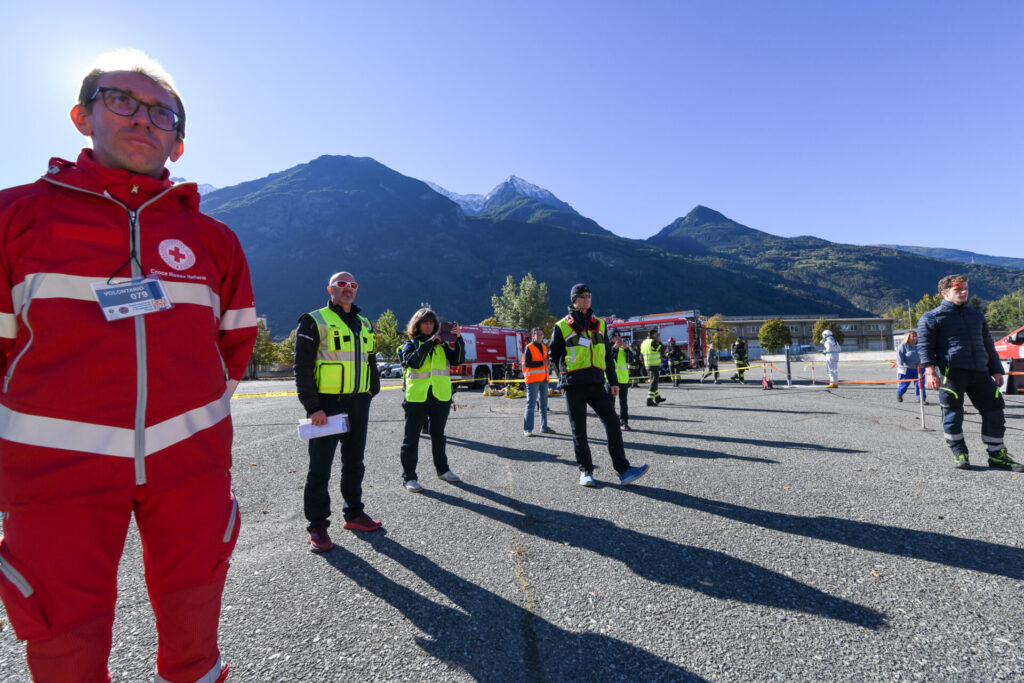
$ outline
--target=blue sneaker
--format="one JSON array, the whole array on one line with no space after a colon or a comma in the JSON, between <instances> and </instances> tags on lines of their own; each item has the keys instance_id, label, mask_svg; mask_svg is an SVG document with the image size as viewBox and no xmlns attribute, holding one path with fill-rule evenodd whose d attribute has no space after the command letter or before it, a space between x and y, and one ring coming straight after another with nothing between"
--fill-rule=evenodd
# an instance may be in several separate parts
<instances>
[{"instance_id":1,"label":"blue sneaker","mask_svg":"<svg viewBox=\"0 0 1024 683\"><path fill-rule=\"evenodd\" d=\"M649 469L649 465L644 465L630 468L619 476L620 484L624 486L632 484L647 473Z\"/></svg>"}]
</instances>

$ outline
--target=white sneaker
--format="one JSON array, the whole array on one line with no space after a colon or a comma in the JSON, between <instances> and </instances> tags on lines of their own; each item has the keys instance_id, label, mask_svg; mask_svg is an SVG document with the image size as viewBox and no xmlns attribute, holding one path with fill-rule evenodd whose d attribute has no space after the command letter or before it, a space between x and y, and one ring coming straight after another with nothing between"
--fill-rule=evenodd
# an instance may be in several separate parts
<instances>
[{"instance_id":1,"label":"white sneaker","mask_svg":"<svg viewBox=\"0 0 1024 683\"><path fill-rule=\"evenodd\" d=\"M404 485L406 489L410 492L416 493L420 493L423 491L423 487L419 483L417 480L407 480Z\"/></svg>"},{"instance_id":2,"label":"white sneaker","mask_svg":"<svg viewBox=\"0 0 1024 683\"><path fill-rule=\"evenodd\" d=\"M579 482L581 486L590 487L595 487L596 483L592 473L590 472L581 472Z\"/></svg>"},{"instance_id":3,"label":"white sneaker","mask_svg":"<svg viewBox=\"0 0 1024 683\"><path fill-rule=\"evenodd\" d=\"M438 475L438 478L447 482L451 482L452 483L462 481L455 473L449 470L442 474Z\"/></svg>"},{"instance_id":4,"label":"white sneaker","mask_svg":"<svg viewBox=\"0 0 1024 683\"><path fill-rule=\"evenodd\" d=\"M531 431L524 430L523 434L524 434L525 437L531 437L533 436L533 432Z\"/></svg>"}]
</instances>

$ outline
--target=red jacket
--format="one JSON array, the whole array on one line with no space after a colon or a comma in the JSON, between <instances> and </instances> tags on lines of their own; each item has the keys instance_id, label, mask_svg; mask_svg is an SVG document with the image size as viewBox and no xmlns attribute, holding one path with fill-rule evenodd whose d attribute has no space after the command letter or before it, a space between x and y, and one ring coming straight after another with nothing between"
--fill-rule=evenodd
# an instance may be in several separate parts
<instances>
[{"instance_id":1,"label":"red jacket","mask_svg":"<svg viewBox=\"0 0 1024 683\"><path fill-rule=\"evenodd\" d=\"M225 225L200 213L197 187L153 178L98 166L86 149L75 163L53 158L46 176L35 183L0 191L0 366L4 379L0 402L0 510L72 500L122 496L143 483L155 491L181 486L191 478L229 470L232 432L225 378L241 379L256 338L256 319L248 265L236 236ZM172 309L107 323L90 284L122 278L159 274L173 303Z\"/></svg>"}]
</instances>

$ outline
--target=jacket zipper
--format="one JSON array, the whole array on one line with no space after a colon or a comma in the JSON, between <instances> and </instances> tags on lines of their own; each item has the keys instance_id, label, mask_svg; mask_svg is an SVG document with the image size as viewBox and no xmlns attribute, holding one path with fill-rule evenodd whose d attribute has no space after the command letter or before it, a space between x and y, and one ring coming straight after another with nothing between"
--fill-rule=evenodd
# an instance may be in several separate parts
<instances>
[{"instance_id":1,"label":"jacket zipper","mask_svg":"<svg viewBox=\"0 0 1024 683\"><path fill-rule=\"evenodd\" d=\"M134 425L134 454L136 485L146 485L145 456L145 413L148 390L145 315L134 316L134 323L136 343L136 385L137 395ZM148 200L134 210L129 209L126 205L109 195L79 188L59 182L47 177L45 180L57 186L106 199L125 209L128 213L130 234L130 265L132 278L140 278L144 276L138 255L138 246L141 241L138 217L142 210L175 190L178 186L174 186L163 191Z\"/></svg>"}]
</instances>

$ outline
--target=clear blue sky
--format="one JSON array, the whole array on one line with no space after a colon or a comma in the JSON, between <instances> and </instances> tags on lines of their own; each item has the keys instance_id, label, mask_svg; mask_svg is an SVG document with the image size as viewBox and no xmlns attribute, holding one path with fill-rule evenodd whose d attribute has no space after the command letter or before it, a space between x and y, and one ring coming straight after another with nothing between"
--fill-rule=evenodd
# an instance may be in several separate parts
<instances>
[{"instance_id":1,"label":"clear blue sky","mask_svg":"<svg viewBox=\"0 0 1024 683\"><path fill-rule=\"evenodd\" d=\"M83 70L96 54L122 46L145 49L174 75L185 100L189 121L186 151L171 173L221 187L268 175L327 153L370 156L405 175L432 181L459 193L485 193L512 173L542 186L616 234L644 239L701 203L749 226L783 236L809 234L840 242L930 245L1024 258L1024 1L657 1L381 2L320 1L270 2L77 3L60 2L0 4L0 187L28 182L42 173L49 156L74 157L84 142L67 119Z\"/></svg>"}]
</instances>

